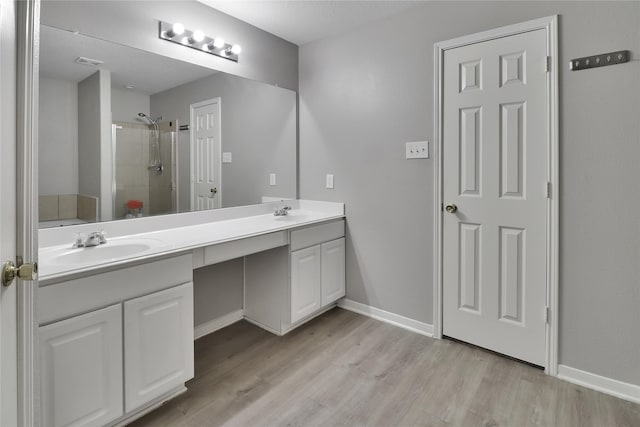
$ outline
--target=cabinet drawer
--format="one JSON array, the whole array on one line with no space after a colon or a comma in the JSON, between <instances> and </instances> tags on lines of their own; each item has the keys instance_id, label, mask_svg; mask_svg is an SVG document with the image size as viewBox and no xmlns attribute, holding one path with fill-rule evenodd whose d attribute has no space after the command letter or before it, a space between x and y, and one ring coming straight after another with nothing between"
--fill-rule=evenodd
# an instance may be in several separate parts
<instances>
[{"instance_id":1,"label":"cabinet drawer","mask_svg":"<svg viewBox=\"0 0 640 427\"><path fill-rule=\"evenodd\" d=\"M204 266L218 263L237 258L252 254L274 248L287 245L287 235L286 231L281 231L234 241L209 246L204 248L204 254L201 266L197 261L194 264L194 268L198 268Z\"/></svg>"},{"instance_id":2,"label":"cabinet drawer","mask_svg":"<svg viewBox=\"0 0 640 427\"><path fill-rule=\"evenodd\" d=\"M297 230L292 231L291 234L290 250L293 251L308 247L325 242L337 239L345 235L345 229L344 220L339 220L328 223L312 226Z\"/></svg>"},{"instance_id":3,"label":"cabinet drawer","mask_svg":"<svg viewBox=\"0 0 640 427\"><path fill-rule=\"evenodd\" d=\"M37 322L42 324L84 313L116 303L188 282L192 282L192 258L189 254L115 270L70 280L56 284L40 287L38 293L38 309Z\"/></svg>"}]
</instances>

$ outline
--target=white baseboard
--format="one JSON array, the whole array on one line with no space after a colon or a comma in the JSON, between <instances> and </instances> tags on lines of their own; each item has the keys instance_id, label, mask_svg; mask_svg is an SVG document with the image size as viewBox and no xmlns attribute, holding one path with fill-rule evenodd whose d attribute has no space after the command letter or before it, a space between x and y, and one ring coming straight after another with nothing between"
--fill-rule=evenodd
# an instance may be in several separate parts
<instances>
[{"instance_id":1,"label":"white baseboard","mask_svg":"<svg viewBox=\"0 0 640 427\"><path fill-rule=\"evenodd\" d=\"M380 309L347 299L338 300L338 307L364 315L411 331L425 336L432 337L433 335L433 325L421 322L399 315Z\"/></svg>"},{"instance_id":2,"label":"white baseboard","mask_svg":"<svg viewBox=\"0 0 640 427\"><path fill-rule=\"evenodd\" d=\"M558 373L557 377L566 381L592 389L607 394L636 403L640 403L640 386L616 380L591 373L564 365L558 365Z\"/></svg>"},{"instance_id":3,"label":"white baseboard","mask_svg":"<svg viewBox=\"0 0 640 427\"><path fill-rule=\"evenodd\" d=\"M243 319L244 317L244 313L242 309L240 309L227 314L212 320L196 326L194 332L194 341L202 337L232 324Z\"/></svg>"}]
</instances>

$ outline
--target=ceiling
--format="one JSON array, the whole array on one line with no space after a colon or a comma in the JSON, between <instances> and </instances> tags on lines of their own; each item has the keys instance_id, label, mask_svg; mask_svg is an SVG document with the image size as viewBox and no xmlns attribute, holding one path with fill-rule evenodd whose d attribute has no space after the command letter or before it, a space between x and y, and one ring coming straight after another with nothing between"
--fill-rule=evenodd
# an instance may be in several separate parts
<instances>
[{"instance_id":1,"label":"ceiling","mask_svg":"<svg viewBox=\"0 0 640 427\"><path fill-rule=\"evenodd\" d=\"M302 45L317 40L345 32L355 27L399 13L415 5L418 1L390 0L367 1L341 0L197 0L202 3L298 45Z\"/></svg>"},{"instance_id":2,"label":"ceiling","mask_svg":"<svg viewBox=\"0 0 640 427\"><path fill-rule=\"evenodd\" d=\"M86 36L63 30L42 25L40 36L40 74L44 77L76 82L82 81L100 68L110 70L112 87L116 89L125 89L125 85L133 85L135 92L151 95L212 74L217 72L211 69L169 58L115 43ZM80 56L105 62L98 67L78 64L74 62Z\"/></svg>"}]
</instances>

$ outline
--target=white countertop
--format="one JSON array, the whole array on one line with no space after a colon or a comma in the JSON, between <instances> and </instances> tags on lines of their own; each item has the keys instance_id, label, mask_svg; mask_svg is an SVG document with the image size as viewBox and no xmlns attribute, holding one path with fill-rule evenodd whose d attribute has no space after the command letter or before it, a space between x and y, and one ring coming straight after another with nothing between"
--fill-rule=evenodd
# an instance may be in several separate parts
<instances>
[{"instance_id":1,"label":"white countertop","mask_svg":"<svg viewBox=\"0 0 640 427\"><path fill-rule=\"evenodd\" d=\"M283 202L236 208L219 209L211 211L118 221L50 229L39 230L40 245L38 262L40 281L47 281L67 276L186 251L202 247L290 229L344 217L344 205L340 203L320 202L298 200L285 203L293 208L287 216L277 217L273 215L274 207L283 206ZM103 228L107 234L107 243L94 248L71 248L75 232L92 232Z\"/></svg>"}]
</instances>

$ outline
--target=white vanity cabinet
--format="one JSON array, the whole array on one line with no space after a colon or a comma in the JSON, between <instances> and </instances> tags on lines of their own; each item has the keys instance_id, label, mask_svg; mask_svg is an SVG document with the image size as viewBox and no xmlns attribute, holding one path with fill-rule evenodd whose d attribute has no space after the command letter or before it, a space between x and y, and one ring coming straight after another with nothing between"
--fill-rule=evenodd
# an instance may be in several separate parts
<instances>
[{"instance_id":1,"label":"white vanity cabinet","mask_svg":"<svg viewBox=\"0 0 640 427\"><path fill-rule=\"evenodd\" d=\"M345 268L345 239L342 238L321 244L321 305L325 306L332 303L345 296L346 291L345 280L346 275Z\"/></svg>"},{"instance_id":2,"label":"white vanity cabinet","mask_svg":"<svg viewBox=\"0 0 640 427\"><path fill-rule=\"evenodd\" d=\"M294 323L317 311L321 306L321 247L319 245L296 251L291 253L291 323Z\"/></svg>"},{"instance_id":3,"label":"white vanity cabinet","mask_svg":"<svg viewBox=\"0 0 640 427\"><path fill-rule=\"evenodd\" d=\"M104 425L118 418L123 414L122 353L122 306L119 304L51 324L40 328L41 382L42 391L41 395L42 425L54 427L71 425L94 426Z\"/></svg>"},{"instance_id":4,"label":"white vanity cabinet","mask_svg":"<svg viewBox=\"0 0 640 427\"><path fill-rule=\"evenodd\" d=\"M291 323L294 323L314 313L319 309L332 303L345 296L345 239L341 238L329 242L292 252L291 257Z\"/></svg>"},{"instance_id":5,"label":"white vanity cabinet","mask_svg":"<svg viewBox=\"0 0 640 427\"><path fill-rule=\"evenodd\" d=\"M244 315L247 320L277 334L282 335L329 308L339 299L345 296L345 257L344 220L339 220L292 230L290 234L289 250L281 248L247 256L245 260L245 294Z\"/></svg>"},{"instance_id":6,"label":"white vanity cabinet","mask_svg":"<svg viewBox=\"0 0 640 427\"><path fill-rule=\"evenodd\" d=\"M124 344L125 410L129 412L164 394L194 377L193 331L193 287L190 283L124 302Z\"/></svg>"},{"instance_id":7,"label":"white vanity cabinet","mask_svg":"<svg viewBox=\"0 0 640 427\"><path fill-rule=\"evenodd\" d=\"M194 376L192 258L189 254L44 285L39 290L38 318L41 350L41 385L42 395L41 426L99 426L124 423L145 409L185 390L184 383Z\"/></svg>"}]
</instances>

